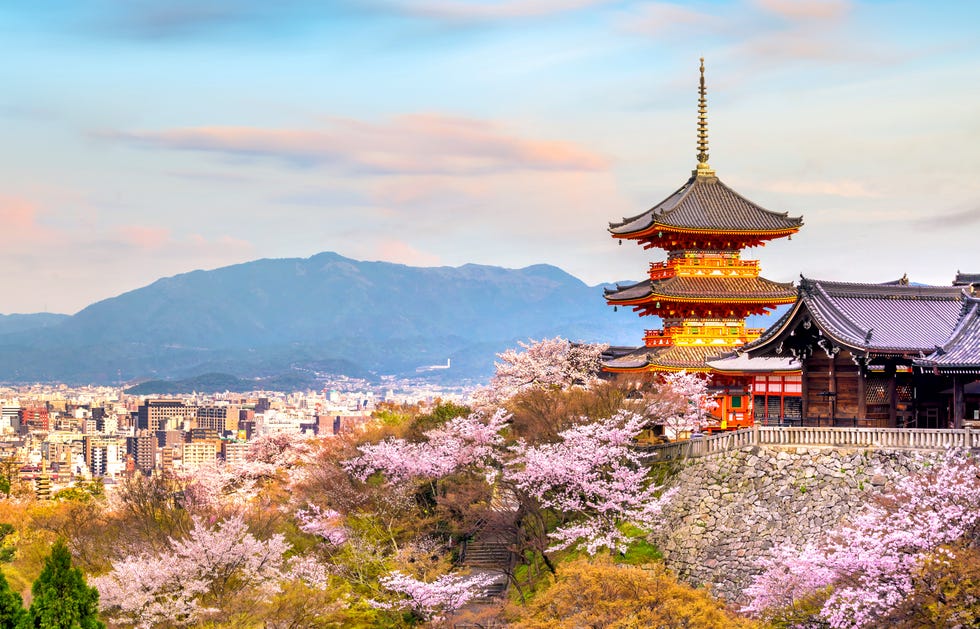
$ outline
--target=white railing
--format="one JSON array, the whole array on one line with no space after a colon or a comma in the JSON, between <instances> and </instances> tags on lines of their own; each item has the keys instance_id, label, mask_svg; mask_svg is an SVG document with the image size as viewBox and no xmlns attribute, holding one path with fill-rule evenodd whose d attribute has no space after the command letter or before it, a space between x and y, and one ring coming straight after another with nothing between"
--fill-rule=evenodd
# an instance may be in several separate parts
<instances>
[{"instance_id":1,"label":"white railing","mask_svg":"<svg viewBox=\"0 0 980 629\"><path fill-rule=\"evenodd\" d=\"M980 448L980 431L969 429L926 429L870 428L756 426L756 427L673 443L640 447L644 459L648 461L662 461L705 456L710 454L735 450L748 445L769 446L871 447L896 449L929 450L956 448Z\"/></svg>"}]
</instances>

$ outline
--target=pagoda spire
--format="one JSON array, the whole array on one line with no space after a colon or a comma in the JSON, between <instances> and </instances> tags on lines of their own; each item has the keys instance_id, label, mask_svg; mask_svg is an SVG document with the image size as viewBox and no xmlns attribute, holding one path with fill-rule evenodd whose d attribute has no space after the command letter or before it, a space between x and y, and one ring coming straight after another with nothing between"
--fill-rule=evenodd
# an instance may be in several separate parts
<instances>
[{"instance_id":1,"label":"pagoda spire","mask_svg":"<svg viewBox=\"0 0 980 629\"><path fill-rule=\"evenodd\" d=\"M700 57L700 75L698 109L698 131L697 135L698 139L697 143L698 153L697 155L698 165L694 175L713 177L715 174L708 164L709 153L706 91L704 73L704 58Z\"/></svg>"}]
</instances>

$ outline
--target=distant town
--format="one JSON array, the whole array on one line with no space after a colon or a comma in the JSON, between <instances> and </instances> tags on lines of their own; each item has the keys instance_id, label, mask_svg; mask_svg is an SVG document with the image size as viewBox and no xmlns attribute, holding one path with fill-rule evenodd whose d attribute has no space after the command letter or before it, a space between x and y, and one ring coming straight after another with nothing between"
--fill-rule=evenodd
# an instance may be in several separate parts
<instances>
[{"instance_id":1,"label":"distant town","mask_svg":"<svg viewBox=\"0 0 980 629\"><path fill-rule=\"evenodd\" d=\"M248 465L245 454L251 440L275 434L332 437L363 425L380 406L428 405L441 401L465 402L473 387L444 387L426 382L383 377L380 383L339 376L317 391L192 394L180 396L138 396L125 393L122 388L99 386L71 387L60 383L0 387L0 472L8 487L17 479L23 487L33 485L39 498L44 498L76 481L97 480L110 487L121 477L171 472L192 472L204 466L220 463Z\"/></svg>"}]
</instances>

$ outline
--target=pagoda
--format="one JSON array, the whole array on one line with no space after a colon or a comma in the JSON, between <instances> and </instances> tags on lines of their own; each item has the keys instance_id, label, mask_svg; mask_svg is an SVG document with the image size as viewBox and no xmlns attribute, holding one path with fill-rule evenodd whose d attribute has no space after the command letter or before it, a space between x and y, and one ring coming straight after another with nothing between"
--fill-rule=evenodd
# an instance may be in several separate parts
<instances>
[{"instance_id":1,"label":"pagoda","mask_svg":"<svg viewBox=\"0 0 980 629\"><path fill-rule=\"evenodd\" d=\"M610 223L609 230L614 239L635 241L645 249L657 248L667 252L667 260L650 263L649 279L630 285L619 285L604 292L608 305L630 307L642 316L653 315L662 318L663 328L645 331L644 345L638 348L612 348L603 363L607 372L644 374L684 371L710 374L712 390L719 404L716 414L721 428L733 428L752 424L753 384L758 380L768 384L770 374L778 378L780 397L789 389L799 382L800 364L788 362L733 366L731 359L722 361L717 368L709 363L760 337L764 329L747 328L746 317L771 311L778 305L794 303L797 292L791 283L779 283L760 277L760 262L742 258L742 250L797 233L803 218L766 210L726 186L709 166L706 88L703 57L700 66L697 136L698 163L690 178L673 194L640 215ZM779 399L779 413L785 412ZM763 395L762 404L771 404Z\"/></svg>"}]
</instances>

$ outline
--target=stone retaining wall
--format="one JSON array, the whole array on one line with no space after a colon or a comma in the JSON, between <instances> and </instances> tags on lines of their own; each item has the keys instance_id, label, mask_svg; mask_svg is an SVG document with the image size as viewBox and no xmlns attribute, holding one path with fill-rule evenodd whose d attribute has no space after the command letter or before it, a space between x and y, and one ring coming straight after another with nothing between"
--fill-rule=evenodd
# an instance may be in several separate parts
<instances>
[{"instance_id":1,"label":"stone retaining wall","mask_svg":"<svg viewBox=\"0 0 980 629\"><path fill-rule=\"evenodd\" d=\"M731 601L739 601L742 591L760 571L758 563L761 558L770 556L774 548L784 544L800 546L819 537L823 532L837 527L845 517L856 512L873 494L886 488L896 480L920 469L924 462L939 455L896 450L813 448L778 448L753 446L689 461L666 485L680 490L664 511L662 532L654 536L665 557L666 564L682 579L694 585L710 584L714 593Z\"/></svg>"}]
</instances>

